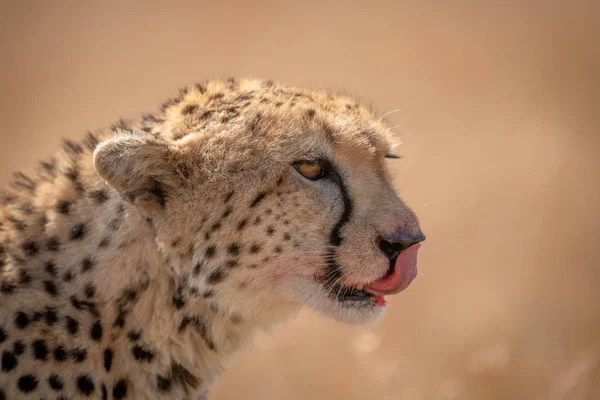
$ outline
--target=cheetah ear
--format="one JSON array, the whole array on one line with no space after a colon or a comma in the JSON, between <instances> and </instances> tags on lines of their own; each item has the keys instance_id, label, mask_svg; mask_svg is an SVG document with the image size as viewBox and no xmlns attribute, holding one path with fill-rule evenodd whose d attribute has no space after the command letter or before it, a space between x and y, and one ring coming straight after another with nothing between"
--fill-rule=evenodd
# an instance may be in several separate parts
<instances>
[{"instance_id":1,"label":"cheetah ear","mask_svg":"<svg viewBox=\"0 0 600 400\"><path fill-rule=\"evenodd\" d=\"M93 154L94 167L98 175L123 196L139 208L144 214L151 216L165 207L168 196L169 188L173 186L174 175L170 167L175 152L166 144L150 137L123 136L100 143Z\"/></svg>"}]
</instances>

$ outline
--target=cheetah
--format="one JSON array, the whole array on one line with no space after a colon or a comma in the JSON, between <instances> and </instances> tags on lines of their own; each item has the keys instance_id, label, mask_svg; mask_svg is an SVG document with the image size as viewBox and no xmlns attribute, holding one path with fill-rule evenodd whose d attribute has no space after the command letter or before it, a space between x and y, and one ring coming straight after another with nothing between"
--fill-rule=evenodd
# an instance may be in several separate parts
<instances>
[{"instance_id":1,"label":"cheetah","mask_svg":"<svg viewBox=\"0 0 600 400\"><path fill-rule=\"evenodd\" d=\"M384 160L393 157L394 134L382 118L350 97L249 78L208 81L188 87L154 113L130 122L123 120L106 130L88 134L82 142L64 141L64 149L30 173L17 173L0 199L0 399L155 399L205 399L212 384L252 342L256 331L269 331L294 315L305 305L334 320L358 325L378 322L386 310L386 297L404 290L416 276L417 252L424 237L415 213L395 194Z\"/></svg>"}]
</instances>

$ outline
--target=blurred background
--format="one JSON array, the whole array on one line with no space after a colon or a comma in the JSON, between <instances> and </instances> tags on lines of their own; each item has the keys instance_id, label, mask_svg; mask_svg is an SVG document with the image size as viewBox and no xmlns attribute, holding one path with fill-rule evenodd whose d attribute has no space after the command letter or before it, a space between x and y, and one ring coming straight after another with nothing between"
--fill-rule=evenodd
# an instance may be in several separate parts
<instances>
[{"instance_id":1,"label":"blurred background","mask_svg":"<svg viewBox=\"0 0 600 400\"><path fill-rule=\"evenodd\" d=\"M151 2L9 1L0 1L0 185L5 185L13 171L28 167L57 150L62 137L81 138L86 130L106 127L122 117L135 118L176 94L179 87L209 78L250 75L275 79L289 84L348 91L383 113L399 109L387 118L404 141L399 151L404 159L390 161L398 191L419 215L428 238L420 254L420 275L407 291L393 298L384 323L363 329L333 323L307 310L270 336L261 335L254 346L214 387L211 399L380 399L384 400L523 399L600 399L600 46L598 2L489 0L485 1L393 2L253 1L225 2Z\"/></svg>"}]
</instances>

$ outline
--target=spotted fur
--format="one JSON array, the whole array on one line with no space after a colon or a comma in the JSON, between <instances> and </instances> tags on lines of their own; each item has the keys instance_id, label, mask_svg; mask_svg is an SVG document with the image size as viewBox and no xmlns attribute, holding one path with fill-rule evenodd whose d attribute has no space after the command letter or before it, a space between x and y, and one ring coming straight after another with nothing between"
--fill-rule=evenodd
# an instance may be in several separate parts
<instances>
[{"instance_id":1,"label":"spotted fur","mask_svg":"<svg viewBox=\"0 0 600 400\"><path fill-rule=\"evenodd\" d=\"M380 319L383 308L367 302L340 303L330 288L374 281L387 273L388 263L377 242L391 232L420 235L417 219L395 194L383 161L393 140L387 124L351 98L254 79L228 80L193 85L152 113L135 122L120 121L105 132L89 133L81 143L65 141L63 151L31 173L19 173L0 197L0 399L77 398L206 398L209 387L237 353L249 344L256 330L267 330L294 314L305 304L339 321L362 323ZM294 168L294 162L322 162L324 179L308 180Z\"/></svg>"}]
</instances>

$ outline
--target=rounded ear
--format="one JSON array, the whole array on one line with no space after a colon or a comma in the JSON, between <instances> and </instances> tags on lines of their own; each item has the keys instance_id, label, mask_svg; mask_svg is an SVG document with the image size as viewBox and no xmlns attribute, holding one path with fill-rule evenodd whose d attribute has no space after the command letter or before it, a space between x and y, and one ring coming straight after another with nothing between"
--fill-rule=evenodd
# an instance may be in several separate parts
<instances>
[{"instance_id":1,"label":"rounded ear","mask_svg":"<svg viewBox=\"0 0 600 400\"><path fill-rule=\"evenodd\" d=\"M168 198L168 190L172 185L174 177L171 160L174 156L174 152L167 144L150 137L123 136L100 143L94 152L93 159L94 167L98 175L125 198L139 208L146 214L152 215L157 211L164 208Z\"/></svg>"}]
</instances>

